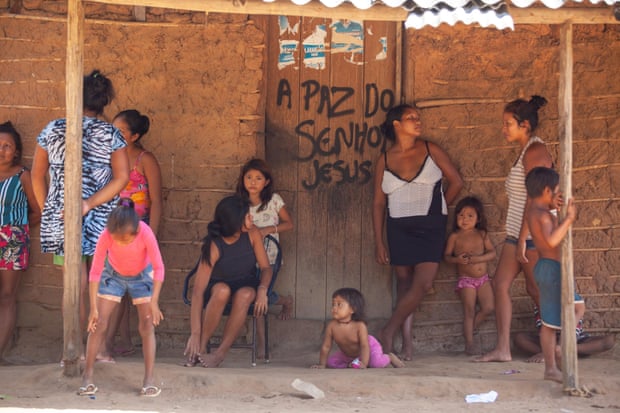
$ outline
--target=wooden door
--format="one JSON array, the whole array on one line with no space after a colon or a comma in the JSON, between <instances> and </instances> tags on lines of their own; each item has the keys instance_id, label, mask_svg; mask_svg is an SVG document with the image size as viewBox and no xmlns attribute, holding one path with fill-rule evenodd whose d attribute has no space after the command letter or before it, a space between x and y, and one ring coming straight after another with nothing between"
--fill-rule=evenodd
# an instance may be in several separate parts
<instances>
[{"instance_id":1,"label":"wooden door","mask_svg":"<svg viewBox=\"0 0 620 413\"><path fill-rule=\"evenodd\" d=\"M268 42L266 116L266 157L274 172L276 191L282 195L295 222L295 231L282 236L284 265L278 280L277 292L294 294L296 318L313 319L330 318L331 296L335 289L346 286L360 289L366 298L367 313L370 318L386 317L391 314L392 294L390 268L375 263L372 221L372 184L375 160L386 145L379 126L384 121L386 111L397 103L396 80L397 23L347 21L287 16L272 16L269 23Z\"/></svg>"}]
</instances>

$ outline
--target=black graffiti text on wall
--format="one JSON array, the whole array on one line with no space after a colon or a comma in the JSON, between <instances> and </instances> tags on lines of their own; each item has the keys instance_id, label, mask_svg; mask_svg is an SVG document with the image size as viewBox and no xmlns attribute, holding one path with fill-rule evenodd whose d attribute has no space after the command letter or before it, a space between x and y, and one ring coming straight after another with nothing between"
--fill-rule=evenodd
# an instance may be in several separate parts
<instances>
[{"instance_id":1,"label":"black graffiti text on wall","mask_svg":"<svg viewBox=\"0 0 620 413\"><path fill-rule=\"evenodd\" d=\"M338 185L356 183L363 185L370 181L372 161L363 158L369 149L379 148L382 152L385 148L385 140L378 125L368 123L368 119L380 112L385 113L395 104L394 92L389 89L380 90L375 83L365 84L362 109L355 107L356 89L345 86L332 86L322 85L314 80L306 80L300 86L302 112L330 119L348 117L352 119L348 122L337 122L342 126L333 127L329 126L319 127L314 116L301 120L294 129L300 140L301 151L298 157L298 162L311 162L312 176L301 179L303 187L309 190L315 189L320 185L334 183ZM277 106L292 109L293 92L287 79L281 79L278 86L277 97ZM355 113L363 109L363 121L359 122ZM360 158L351 161L351 152Z\"/></svg>"}]
</instances>

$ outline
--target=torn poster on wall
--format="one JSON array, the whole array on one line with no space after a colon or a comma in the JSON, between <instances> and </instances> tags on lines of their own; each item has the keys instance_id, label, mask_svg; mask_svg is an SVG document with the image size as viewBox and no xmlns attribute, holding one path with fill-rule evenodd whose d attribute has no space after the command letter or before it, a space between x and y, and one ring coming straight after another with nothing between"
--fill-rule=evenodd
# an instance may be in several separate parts
<instances>
[{"instance_id":1,"label":"torn poster on wall","mask_svg":"<svg viewBox=\"0 0 620 413\"><path fill-rule=\"evenodd\" d=\"M325 25L316 25L314 31L307 38L303 40L304 56L303 60L305 67L313 69L321 70L325 69L326 64L325 53L325 40L327 36Z\"/></svg>"},{"instance_id":2,"label":"torn poster on wall","mask_svg":"<svg viewBox=\"0 0 620 413\"><path fill-rule=\"evenodd\" d=\"M287 66L292 65L296 63L295 54L297 50L298 45L298 41L294 40L280 40L279 45L280 49L278 59L278 69L281 70Z\"/></svg>"},{"instance_id":3,"label":"torn poster on wall","mask_svg":"<svg viewBox=\"0 0 620 413\"><path fill-rule=\"evenodd\" d=\"M296 60L295 53L297 53L299 41L294 39L281 39L279 41L278 70L281 70L288 66L296 64ZM297 35L299 26L299 21L291 27L287 16L279 16L279 29L280 37L286 34L289 35Z\"/></svg>"},{"instance_id":4,"label":"torn poster on wall","mask_svg":"<svg viewBox=\"0 0 620 413\"><path fill-rule=\"evenodd\" d=\"M356 65L365 65L364 56L364 28L361 22L349 20L337 20L329 25L331 32L331 42L326 46L328 33L325 24L317 24L311 33L302 42L302 57L304 66L309 69L322 70L326 68L326 54L329 50L333 54L344 54L347 62ZM294 64L296 70L299 57L299 42L296 38L299 31L300 21L291 26L291 22L287 16L279 16L279 30L280 34L279 45L278 67L279 71ZM388 41L386 36L382 36L377 38L381 46L380 50L373 58L378 61L387 59L388 51ZM370 39L376 38L371 27L367 27L367 32Z\"/></svg>"},{"instance_id":5,"label":"torn poster on wall","mask_svg":"<svg viewBox=\"0 0 620 413\"><path fill-rule=\"evenodd\" d=\"M331 54L344 53L348 55L347 61L351 63L360 65L364 64L363 58L364 52L364 31L362 23L356 21L346 20L336 20L330 26L332 31L331 48Z\"/></svg>"},{"instance_id":6,"label":"torn poster on wall","mask_svg":"<svg viewBox=\"0 0 620 413\"><path fill-rule=\"evenodd\" d=\"M291 27L287 16L279 16L279 22L280 36L281 36L286 33L295 35L298 33L299 23L299 22L296 23Z\"/></svg>"},{"instance_id":7,"label":"torn poster on wall","mask_svg":"<svg viewBox=\"0 0 620 413\"><path fill-rule=\"evenodd\" d=\"M380 37L379 42L381 43L382 49L376 56L376 61L382 60L386 60L387 58L387 37L383 36L384 37Z\"/></svg>"}]
</instances>

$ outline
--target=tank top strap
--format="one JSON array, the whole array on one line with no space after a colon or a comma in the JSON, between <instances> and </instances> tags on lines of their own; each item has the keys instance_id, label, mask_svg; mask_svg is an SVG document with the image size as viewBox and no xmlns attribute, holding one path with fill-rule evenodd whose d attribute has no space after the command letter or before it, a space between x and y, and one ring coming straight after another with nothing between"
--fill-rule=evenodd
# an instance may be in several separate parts
<instances>
[{"instance_id":1,"label":"tank top strap","mask_svg":"<svg viewBox=\"0 0 620 413\"><path fill-rule=\"evenodd\" d=\"M515 165L521 163L524 156L526 152L529 147L530 146L535 143L539 143L544 144L544 141L540 138L536 136L532 136L528 141L522 150L519 156L519 157L515 163Z\"/></svg>"},{"instance_id":2,"label":"tank top strap","mask_svg":"<svg viewBox=\"0 0 620 413\"><path fill-rule=\"evenodd\" d=\"M427 150L427 155L430 156L431 154L430 155L429 142L427 141L423 141L425 142L426 152Z\"/></svg>"},{"instance_id":3,"label":"tank top strap","mask_svg":"<svg viewBox=\"0 0 620 413\"><path fill-rule=\"evenodd\" d=\"M137 168L140 162L142 157L147 151L145 150L143 150L138 156L136 159L136 161L133 167L134 169L138 169Z\"/></svg>"},{"instance_id":4,"label":"tank top strap","mask_svg":"<svg viewBox=\"0 0 620 413\"><path fill-rule=\"evenodd\" d=\"M27 170L28 169L24 166L22 166L22 167L18 173L17 174L18 179L23 173L23 172Z\"/></svg>"}]
</instances>

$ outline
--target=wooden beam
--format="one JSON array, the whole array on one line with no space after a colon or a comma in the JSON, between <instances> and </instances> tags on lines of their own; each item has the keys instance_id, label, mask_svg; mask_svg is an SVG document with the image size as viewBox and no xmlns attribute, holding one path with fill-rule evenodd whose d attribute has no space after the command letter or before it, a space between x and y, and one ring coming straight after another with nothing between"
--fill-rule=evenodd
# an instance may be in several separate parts
<instances>
[{"instance_id":1,"label":"wooden beam","mask_svg":"<svg viewBox=\"0 0 620 413\"><path fill-rule=\"evenodd\" d=\"M271 3L266 3L261 0L247 0L244 5L233 6L233 0L107 0L88 0L97 3L103 3L119 5L126 5L154 7L183 10L201 11L209 13L276 15L284 15L310 17L340 19L388 21L404 21L407 17L407 11L401 8L395 8L379 5L365 10L359 9L351 4L346 3L338 7L330 8L316 1L302 6L296 5L288 0L281 0Z\"/></svg>"},{"instance_id":2,"label":"wooden beam","mask_svg":"<svg viewBox=\"0 0 620 413\"><path fill-rule=\"evenodd\" d=\"M69 0L67 14L67 41L65 86L66 100L65 165L64 210L64 249L63 294L63 349L64 375L74 377L79 375L79 357L82 351L82 338L79 313L80 303L82 211L82 130L83 98L83 60L84 38L84 8L82 0Z\"/></svg>"},{"instance_id":3,"label":"wooden beam","mask_svg":"<svg viewBox=\"0 0 620 413\"><path fill-rule=\"evenodd\" d=\"M572 106L573 60L573 46L572 42L573 28L571 23L567 23L561 26L560 35L560 73L558 98L559 114L559 137L560 141L559 150L559 168L561 189L566 201L572 197ZM578 388L577 355L575 325L574 282L572 244L572 235L570 230L563 241L561 249L562 293L561 297L562 307L562 331L561 338L563 382L565 390ZM560 215L563 220L566 211L564 207Z\"/></svg>"},{"instance_id":4,"label":"wooden beam","mask_svg":"<svg viewBox=\"0 0 620 413\"><path fill-rule=\"evenodd\" d=\"M569 8L552 9L540 7L528 8L509 8L509 12L513 18L515 24L562 24L569 22L576 24L619 24L620 22L614 18L614 14L613 7L591 7Z\"/></svg>"},{"instance_id":5,"label":"wooden beam","mask_svg":"<svg viewBox=\"0 0 620 413\"><path fill-rule=\"evenodd\" d=\"M330 8L317 1L302 6L296 5L288 0L281 0L271 3L266 3L261 0L247 0L244 5L233 5L233 0L90 0L90 2L120 5L142 6L183 10L202 11L208 13L250 14L269 15L281 15L341 19L385 21L403 21L407 19L408 12L400 7L390 7L382 5L377 5L364 10L357 8L348 2L336 7ZM615 18L612 7L576 7L557 9L551 9L544 7L532 7L524 9L516 8L509 8L515 24L560 24L569 21L575 24L620 24Z\"/></svg>"}]
</instances>

